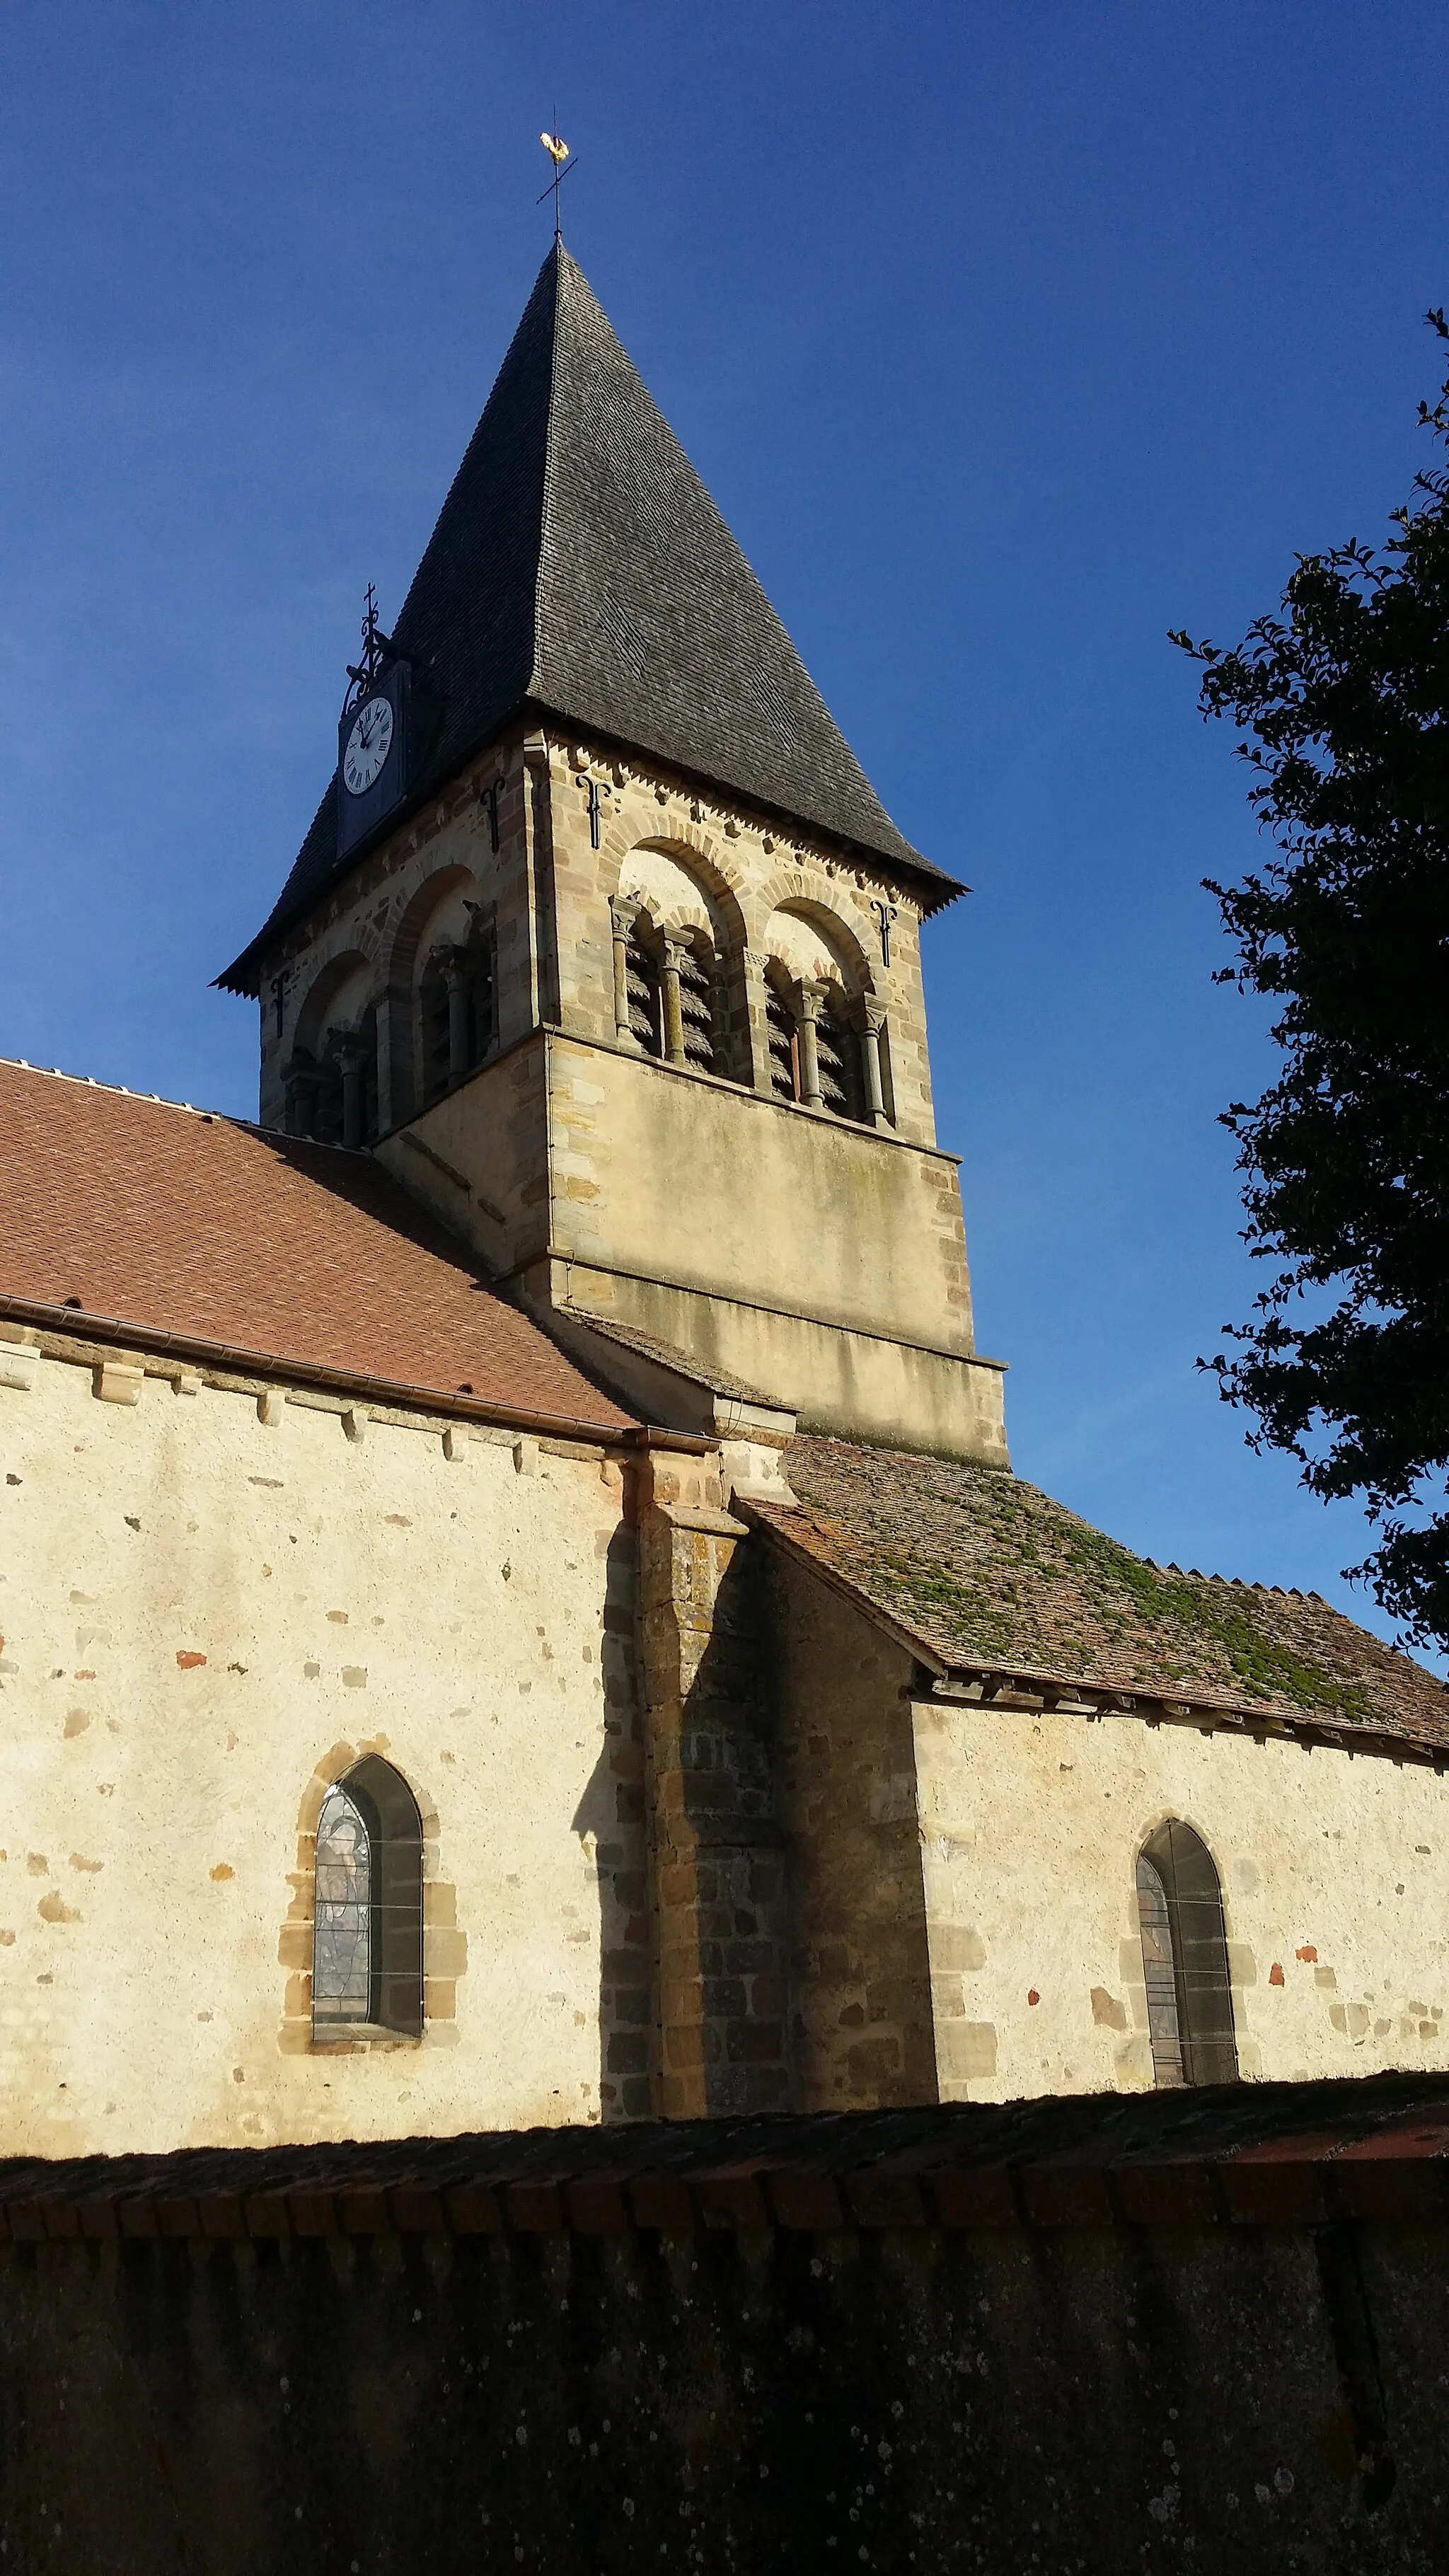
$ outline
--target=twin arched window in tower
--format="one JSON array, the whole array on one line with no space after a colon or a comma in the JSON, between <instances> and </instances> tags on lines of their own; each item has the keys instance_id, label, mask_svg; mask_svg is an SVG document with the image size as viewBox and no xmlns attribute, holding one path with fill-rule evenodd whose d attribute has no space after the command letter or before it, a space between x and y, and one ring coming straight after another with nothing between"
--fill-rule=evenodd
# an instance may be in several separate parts
<instances>
[{"instance_id":1,"label":"twin arched window in tower","mask_svg":"<svg viewBox=\"0 0 1449 2576\"><path fill-rule=\"evenodd\" d=\"M881 1128L895 1125L888 1027L862 950L843 920L819 906L786 902L764 924L761 950L748 949L738 902L721 884L706 886L674 851L646 843L631 853L612 905L615 1034L621 1043L649 1056L856 1123ZM467 869L448 866L420 888L377 957L352 948L327 962L303 1000L283 1075L288 1133L358 1149L415 1116L488 1061L498 1041L495 926Z\"/></svg>"},{"instance_id":2,"label":"twin arched window in tower","mask_svg":"<svg viewBox=\"0 0 1449 2576\"><path fill-rule=\"evenodd\" d=\"M880 1125L885 1121L880 1076L881 1023L872 1025L864 1010L854 1014L840 984L792 979L773 960L767 969L765 1006L771 1093L778 1098L824 1109L843 1119Z\"/></svg>"},{"instance_id":3,"label":"twin arched window in tower","mask_svg":"<svg viewBox=\"0 0 1449 2576\"><path fill-rule=\"evenodd\" d=\"M328 964L305 999L284 1073L287 1131L323 1142L362 1148L377 1142L385 1106L391 1126L432 1103L485 1062L497 1037L493 917L464 890L472 883L459 869L424 888L395 932L389 955L374 964L354 950ZM381 1066L386 1047L387 1083Z\"/></svg>"},{"instance_id":4,"label":"twin arched window in tower","mask_svg":"<svg viewBox=\"0 0 1449 2576\"><path fill-rule=\"evenodd\" d=\"M868 989L845 924L805 910L782 909L769 917L761 954L746 951L742 923L731 926L721 897L710 897L673 853L643 847L626 864L623 890L612 902L616 1031L621 1042L657 1059L763 1090L775 1098L877 1128L894 1124L885 1013Z\"/></svg>"},{"instance_id":5,"label":"twin arched window in tower","mask_svg":"<svg viewBox=\"0 0 1449 2576\"><path fill-rule=\"evenodd\" d=\"M288 1132L327 1142L360 1145L374 1141L378 1132L378 1013L372 1004L353 1021L341 1021L325 1029L319 1047L298 1046L294 1051L286 1077Z\"/></svg>"},{"instance_id":6,"label":"twin arched window in tower","mask_svg":"<svg viewBox=\"0 0 1449 2576\"><path fill-rule=\"evenodd\" d=\"M627 1014L619 1024L640 1052L701 1071L725 1073L728 1062L725 998L719 965L708 937L696 931L658 933L643 911L633 913L625 937L624 988Z\"/></svg>"},{"instance_id":7,"label":"twin arched window in tower","mask_svg":"<svg viewBox=\"0 0 1449 2576\"><path fill-rule=\"evenodd\" d=\"M435 1100L485 1061L496 1033L493 942L479 917L464 940L436 942L428 953L419 982L419 1106Z\"/></svg>"}]
</instances>

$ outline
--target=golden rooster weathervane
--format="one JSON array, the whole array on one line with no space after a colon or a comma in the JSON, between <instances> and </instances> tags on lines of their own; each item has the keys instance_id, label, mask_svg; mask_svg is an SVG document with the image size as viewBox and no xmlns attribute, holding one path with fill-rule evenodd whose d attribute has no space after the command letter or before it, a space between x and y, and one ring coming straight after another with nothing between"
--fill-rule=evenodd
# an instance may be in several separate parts
<instances>
[{"instance_id":1,"label":"golden rooster weathervane","mask_svg":"<svg viewBox=\"0 0 1449 2576\"><path fill-rule=\"evenodd\" d=\"M554 165L552 179L536 202L541 204L552 192L555 208L555 244L562 244L559 194L562 178L570 174L576 163L576 158L571 158L569 146L555 134L545 131L540 134L540 142Z\"/></svg>"}]
</instances>

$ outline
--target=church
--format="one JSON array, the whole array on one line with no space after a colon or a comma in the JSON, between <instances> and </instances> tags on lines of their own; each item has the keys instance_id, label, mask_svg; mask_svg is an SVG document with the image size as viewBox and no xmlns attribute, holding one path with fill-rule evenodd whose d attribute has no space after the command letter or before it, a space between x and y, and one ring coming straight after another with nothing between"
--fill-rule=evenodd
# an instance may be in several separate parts
<instances>
[{"instance_id":1,"label":"church","mask_svg":"<svg viewBox=\"0 0 1449 2576\"><path fill-rule=\"evenodd\" d=\"M71 2157L1220 2085L1439 2065L1449 1978L1449 1702L1439 1681L1319 1600L1139 1559L1011 1472L1000 1361L975 1349L957 1159L935 1134L920 956L933 917L963 892L883 811L757 581L568 254L546 260L392 631L371 604L338 721L335 771L270 916L218 981L260 1009L260 1111L254 1124L9 1061L0 1066L0 2154Z\"/></svg>"}]
</instances>

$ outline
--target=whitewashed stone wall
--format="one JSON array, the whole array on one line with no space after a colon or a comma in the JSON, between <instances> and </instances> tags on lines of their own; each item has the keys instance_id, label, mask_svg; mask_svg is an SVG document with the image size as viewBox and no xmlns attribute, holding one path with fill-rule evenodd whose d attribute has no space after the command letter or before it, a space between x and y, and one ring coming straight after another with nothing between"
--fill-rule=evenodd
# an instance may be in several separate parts
<instances>
[{"instance_id":1,"label":"whitewashed stone wall","mask_svg":"<svg viewBox=\"0 0 1449 2576\"><path fill-rule=\"evenodd\" d=\"M1296 2080L1441 2065L1449 2048L1449 1784L1430 1763L1166 1722L1153 1726L1132 1713L1087 1720L920 1702L914 1706L915 1801L921 1849L941 2096L1000 2099L1043 2093L1146 2088L1153 2082L1135 1890L1135 1861L1148 1836L1169 1816L1192 1826L1211 1852L1222 1884L1240 2073L1247 2079Z\"/></svg>"},{"instance_id":2,"label":"whitewashed stone wall","mask_svg":"<svg viewBox=\"0 0 1449 2576\"><path fill-rule=\"evenodd\" d=\"M63 1358L5 1342L0 1372L0 2153L70 2154L587 2121L647 2107L647 1960L633 1649L634 1560L618 1457L397 1415L190 1372L129 1353ZM424 1818L426 2022L421 2040L321 2054L309 2047L311 1831L324 1785L366 1750L382 1754L409 1782Z\"/></svg>"}]
</instances>

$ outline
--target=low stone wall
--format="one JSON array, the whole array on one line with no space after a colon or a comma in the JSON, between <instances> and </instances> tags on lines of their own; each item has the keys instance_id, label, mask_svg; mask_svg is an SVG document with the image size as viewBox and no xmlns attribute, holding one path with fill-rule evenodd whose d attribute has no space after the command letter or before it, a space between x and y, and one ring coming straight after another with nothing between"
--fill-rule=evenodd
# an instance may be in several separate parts
<instances>
[{"instance_id":1,"label":"low stone wall","mask_svg":"<svg viewBox=\"0 0 1449 2576\"><path fill-rule=\"evenodd\" d=\"M1392 2078L1356 2085L745 2122L0 2169L0 2567L114 2576L513 2570L603 2576L619 2571L1024 2570L1440 2571L1446 2563L1449 2085Z\"/></svg>"}]
</instances>

